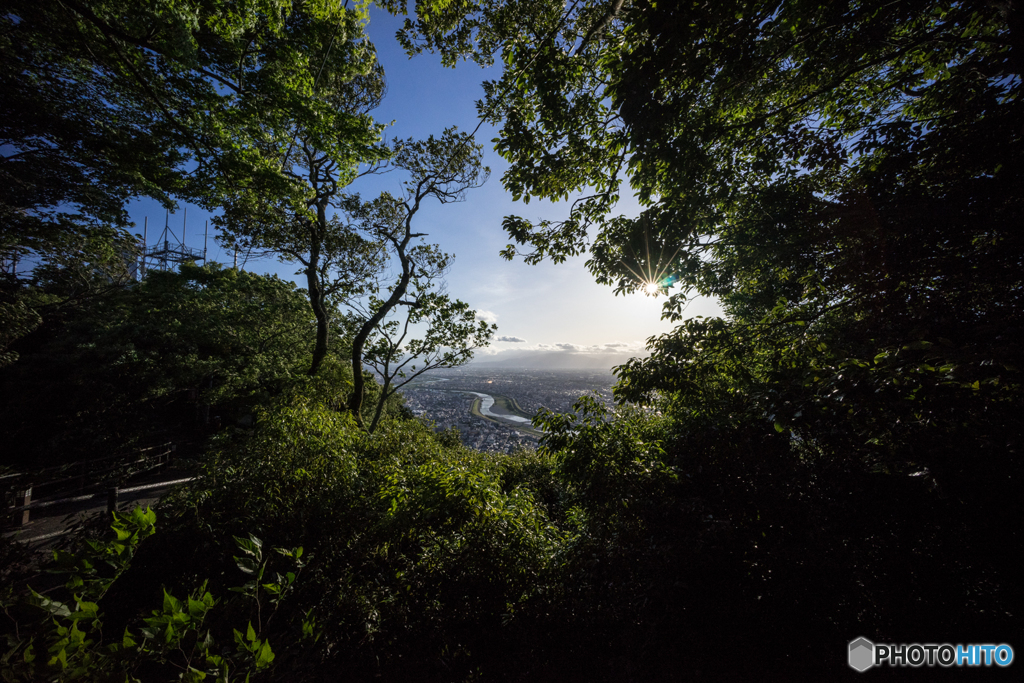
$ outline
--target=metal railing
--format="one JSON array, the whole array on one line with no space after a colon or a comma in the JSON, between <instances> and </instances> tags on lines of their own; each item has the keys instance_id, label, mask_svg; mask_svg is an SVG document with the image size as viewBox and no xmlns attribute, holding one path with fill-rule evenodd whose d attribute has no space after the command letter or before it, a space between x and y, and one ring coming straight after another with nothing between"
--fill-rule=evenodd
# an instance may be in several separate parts
<instances>
[{"instance_id":1,"label":"metal railing","mask_svg":"<svg viewBox=\"0 0 1024 683\"><path fill-rule=\"evenodd\" d=\"M22 511L27 516L29 509L47 507L47 506L85 501L106 496L107 500L106 512L109 514L117 509L120 494L135 493L185 483L195 480L195 477L191 477L120 489L115 487L106 491L63 499L31 502L20 509L14 508L14 512ZM29 543L46 540L69 533L75 530L76 526L72 525L57 531L30 538L17 538L18 542Z\"/></svg>"},{"instance_id":2,"label":"metal railing","mask_svg":"<svg viewBox=\"0 0 1024 683\"><path fill-rule=\"evenodd\" d=\"M126 461L124 455L111 456L72 464L48 468L31 473L12 473L0 477L0 484L8 484L4 520L13 521L14 527L23 527L31 521L31 511L56 505L82 502L104 496L108 496L108 510L114 509L109 502L112 496L114 508L119 494L170 485L166 482L122 489L117 486L109 487L102 491L78 495L67 495L106 484L102 476L120 471L124 476L133 476L163 467L170 463L176 448L174 444L166 443L136 451ZM46 497L40 497L41 490L48 492ZM172 483L182 483L188 480L178 480Z\"/></svg>"}]
</instances>

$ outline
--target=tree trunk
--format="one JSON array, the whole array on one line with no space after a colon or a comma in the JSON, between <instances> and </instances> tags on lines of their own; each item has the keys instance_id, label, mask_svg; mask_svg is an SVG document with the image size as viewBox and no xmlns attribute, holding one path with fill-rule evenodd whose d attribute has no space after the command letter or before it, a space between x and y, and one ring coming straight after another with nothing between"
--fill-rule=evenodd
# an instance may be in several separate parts
<instances>
[{"instance_id":1,"label":"tree trunk","mask_svg":"<svg viewBox=\"0 0 1024 683\"><path fill-rule=\"evenodd\" d=\"M318 273L320 245L315 233L317 226L310 222L309 227L311 234L311 243L309 264L305 270L309 300L313 312L316 319L316 341L310 367L307 373L310 376L315 376L327 354L329 341L329 327L330 319L324 300L324 296ZM318 213L318 218L326 219L322 208Z\"/></svg>"},{"instance_id":2,"label":"tree trunk","mask_svg":"<svg viewBox=\"0 0 1024 683\"><path fill-rule=\"evenodd\" d=\"M406 250L411 239L422 236L411 232L411 221L419 209L421 200L431 189L425 190L421 181L411 208L407 205L404 220L404 233L401 240L390 238L401 263L402 275L390 297L380 307L371 318L364 322L353 340L352 353L353 391L350 402L350 410L360 428L366 429L361 413L364 396L365 382L362 369L363 349L366 341L373 330L404 297L414 274L416 266L409 257ZM376 426L381 406L379 406L376 415L368 432L372 433Z\"/></svg>"},{"instance_id":3,"label":"tree trunk","mask_svg":"<svg viewBox=\"0 0 1024 683\"><path fill-rule=\"evenodd\" d=\"M316 341L310 367L307 374L312 377L316 375L328 351L329 335L329 316L322 300L321 294L316 282L316 277L307 271L307 282L310 292L310 302L316 321Z\"/></svg>"},{"instance_id":4,"label":"tree trunk","mask_svg":"<svg viewBox=\"0 0 1024 683\"><path fill-rule=\"evenodd\" d=\"M403 265L403 274L393 293L371 318L364 322L353 340L352 353L353 391L349 404L350 411L360 427L366 429L361 413L364 395L365 383L362 368L363 348L371 332L398 303L405 294L412 277L414 267L405 256L403 244L399 252ZM367 432L371 432L376 425L376 418Z\"/></svg>"},{"instance_id":5,"label":"tree trunk","mask_svg":"<svg viewBox=\"0 0 1024 683\"><path fill-rule=\"evenodd\" d=\"M381 396L376 407L374 417L368 431L372 434L375 430L380 419L384 405L388 397L388 390L390 386L390 383L386 377L381 390Z\"/></svg>"}]
</instances>

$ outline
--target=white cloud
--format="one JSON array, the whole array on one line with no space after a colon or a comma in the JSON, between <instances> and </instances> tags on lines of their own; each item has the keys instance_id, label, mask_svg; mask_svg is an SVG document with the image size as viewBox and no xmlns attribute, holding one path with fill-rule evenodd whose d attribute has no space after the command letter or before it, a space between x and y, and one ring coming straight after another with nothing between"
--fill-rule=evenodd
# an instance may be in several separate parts
<instances>
[{"instance_id":1,"label":"white cloud","mask_svg":"<svg viewBox=\"0 0 1024 683\"><path fill-rule=\"evenodd\" d=\"M523 345L512 349L506 349L490 350L489 353L514 353L538 351L588 354L645 354L645 343L640 341L626 342L612 342L601 344L593 344L589 345L566 342L560 342L552 344L544 343L529 344L525 339L513 336L501 336L494 338L494 342L509 342Z\"/></svg>"},{"instance_id":2,"label":"white cloud","mask_svg":"<svg viewBox=\"0 0 1024 683\"><path fill-rule=\"evenodd\" d=\"M484 310L477 310L475 313L476 318L484 321L488 323L496 323L498 318L497 314L490 311Z\"/></svg>"},{"instance_id":3,"label":"white cloud","mask_svg":"<svg viewBox=\"0 0 1024 683\"><path fill-rule=\"evenodd\" d=\"M619 342L614 342L602 344L585 345L563 342L552 345L539 344L536 348L541 349L545 349L558 350L570 353L607 354L616 354L643 352L645 346L643 342L633 342L629 343Z\"/></svg>"},{"instance_id":4,"label":"white cloud","mask_svg":"<svg viewBox=\"0 0 1024 683\"><path fill-rule=\"evenodd\" d=\"M643 342L611 342L600 344L577 344L568 342L528 344L523 341L512 347L482 349L478 351L478 358L481 363L510 367L529 367L543 369L608 369L624 363L631 357L643 357L647 355Z\"/></svg>"},{"instance_id":5,"label":"white cloud","mask_svg":"<svg viewBox=\"0 0 1024 683\"><path fill-rule=\"evenodd\" d=\"M620 342L614 342L608 343L595 347L596 352L603 353L625 353L632 354L645 353L646 347L645 342L636 341L628 343Z\"/></svg>"}]
</instances>

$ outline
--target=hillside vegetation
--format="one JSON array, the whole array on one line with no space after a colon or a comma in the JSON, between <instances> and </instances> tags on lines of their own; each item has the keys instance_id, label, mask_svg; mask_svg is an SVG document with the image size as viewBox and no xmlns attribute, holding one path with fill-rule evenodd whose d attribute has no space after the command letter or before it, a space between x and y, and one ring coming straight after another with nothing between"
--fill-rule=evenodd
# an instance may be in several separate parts
<instances>
[{"instance_id":1,"label":"hillside vegetation","mask_svg":"<svg viewBox=\"0 0 1024 683\"><path fill-rule=\"evenodd\" d=\"M559 221L506 216L507 258L560 261L586 252L594 278L621 291L665 296L664 316L678 326L649 342L650 355L618 367L614 409L582 396L571 413L538 415L544 434L537 452L482 453L463 448L455 431L436 433L402 408L401 385L426 368L462 365L494 332L442 286L451 259L414 226L421 202L457 202L487 178L481 145L453 128L421 141L383 141L370 113L383 95L384 75L362 30L365 5L322 0L238 2L85 0L61 3L11 0L3 17L0 191L0 404L4 467L32 467L129 449L167 432L189 442L193 480L149 509L98 520L40 566L3 541L3 680L219 681L832 680L849 674L846 644L861 635L877 643L1020 643L1022 344L1024 153L1020 3L951 3L934 0L656 2L645 0L419 0L399 37L409 54L433 50L445 64L502 62L501 78L487 82L479 113L499 130L494 149L509 163L500 182L518 199L574 200ZM212 264L132 277L138 248L127 232L126 200L143 196L222 210L225 243L269 252L297 267L305 286ZM402 191L367 200L345 190L358 174L397 169ZM684 318L688 298L717 296L723 318ZM616 214L625 192L641 204L635 216ZM939 667L918 670L930 680L964 673ZM912 675L894 667L865 675ZM405 3L377 3L398 14Z\"/></svg>"}]
</instances>

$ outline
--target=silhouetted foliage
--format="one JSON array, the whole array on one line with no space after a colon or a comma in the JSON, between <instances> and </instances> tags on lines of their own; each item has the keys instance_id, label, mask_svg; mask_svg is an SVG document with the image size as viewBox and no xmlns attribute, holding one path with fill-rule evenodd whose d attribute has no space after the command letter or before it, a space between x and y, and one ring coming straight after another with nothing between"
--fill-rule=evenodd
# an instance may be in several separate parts
<instances>
[{"instance_id":1,"label":"silhouetted foliage","mask_svg":"<svg viewBox=\"0 0 1024 683\"><path fill-rule=\"evenodd\" d=\"M313 346L303 294L275 279L189 266L181 274L152 275L10 345L24 356L2 372L26 405L53 410L65 434L86 434L71 414L106 416L99 437L124 443L132 433L124 424L192 387L202 401L255 414L252 426L221 430L196 466L198 478L161 502L159 533L144 512L116 520L118 540L57 557L82 576L66 588L79 607L64 615L54 599L22 591L4 598L8 633L4 675L68 677L59 653L75 657L71 670L169 681L193 660L215 675L222 660L257 680L832 680L847 672L846 644L862 634L878 642L1015 642L1021 605L1021 21L1018 6L916 0L764 3L563 2L553 0L420 1L402 36L408 50L437 49L447 65L465 57L505 63L500 81L485 84L484 117L502 125L497 147L510 163L505 186L519 198L563 199L585 191L563 222L508 219L509 253L558 260L589 249L592 272L624 292L650 287L669 297L664 314L679 325L620 370L613 410L583 397L571 413L539 415L546 433L537 452L477 453L459 445L456 432L432 433L374 381L354 392L382 402L378 416L342 399L363 374L331 360L312 378L302 376ZM392 218L385 235L400 255L403 278L389 292L398 305L421 265L394 242L411 238L412 204L348 202L351 218ZM361 338L373 316L339 317L336 333L360 371ZM727 314L683 320L686 297L716 295ZM625 179L638 194L642 210L636 218L610 214ZM149 641L110 647L123 634L164 627L175 652ZM14 434L33 411L5 397ZM113 576L88 571L97 554L115 556ZM11 305L12 329L29 330L38 323ZM52 660L24 656L31 643L46 644ZM69 377L77 392L44 406ZM239 587L242 598L212 607L213 597ZM211 643L230 642L239 624L256 624L215 655ZM88 637L70 636L66 620L88 624ZM75 588L101 587L99 599L74 597ZM962 675L962 670L928 668L929 679ZM262 547L287 548L272 565Z\"/></svg>"},{"instance_id":2,"label":"silhouetted foliage","mask_svg":"<svg viewBox=\"0 0 1024 683\"><path fill-rule=\"evenodd\" d=\"M300 289L275 277L210 266L184 265L179 273L151 271L142 282L95 298L66 313L62 324L55 318L20 343L21 360L0 372L7 462L39 465L48 462L68 462L88 456L125 450L172 427L181 436L203 432L213 415L231 423L298 380L308 361L313 320ZM34 294L45 300L46 290Z\"/></svg>"}]
</instances>

